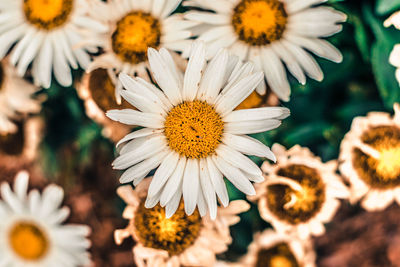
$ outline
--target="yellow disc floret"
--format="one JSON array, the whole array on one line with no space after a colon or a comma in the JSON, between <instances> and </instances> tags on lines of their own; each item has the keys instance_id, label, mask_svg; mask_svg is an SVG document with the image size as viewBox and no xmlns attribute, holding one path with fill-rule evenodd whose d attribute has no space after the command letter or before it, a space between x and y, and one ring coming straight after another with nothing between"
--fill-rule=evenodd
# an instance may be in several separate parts
<instances>
[{"instance_id":1,"label":"yellow disc floret","mask_svg":"<svg viewBox=\"0 0 400 267\"><path fill-rule=\"evenodd\" d=\"M147 57L147 51L149 47L156 48L160 45L161 31L159 20L153 17L152 15L138 11L134 11L125 16L118 22L115 30L112 36L112 48L115 54L123 61L128 63L135 64L145 61Z\"/></svg>"},{"instance_id":2,"label":"yellow disc floret","mask_svg":"<svg viewBox=\"0 0 400 267\"><path fill-rule=\"evenodd\" d=\"M25 260L32 261L36 261L42 258L46 253L48 249L49 243L47 237L43 231L38 226L33 223L29 222L20 222L13 226L9 234L10 247L12 248L16 255L20 257Z\"/></svg>"},{"instance_id":3,"label":"yellow disc floret","mask_svg":"<svg viewBox=\"0 0 400 267\"><path fill-rule=\"evenodd\" d=\"M287 15L283 3L277 0L242 0L234 9L232 20L233 27L240 40L254 46L260 46L268 44L281 38L286 27L287 21Z\"/></svg>"},{"instance_id":4,"label":"yellow disc floret","mask_svg":"<svg viewBox=\"0 0 400 267\"><path fill-rule=\"evenodd\" d=\"M262 249L258 251L255 264L255 267L300 267L296 259L290 249L288 245L284 243L279 243L273 247L266 249Z\"/></svg>"},{"instance_id":5,"label":"yellow disc floret","mask_svg":"<svg viewBox=\"0 0 400 267\"><path fill-rule=\"evenodd\" d=\"M189 158L204 158L214 153L216 148L220 144L224 126L224 124L219 114L215 111L214 107L205 102L196 100L191 102L185 102L173 108L167 115L165 123L165 133L169 146L178 153Z\"/></svg>"},{"instance_id":6,"label":"yellow disc floret","mask_svg":"<svg viewBox=\"0 0 400 267\"><path fill-rule=\"evenodd\" d=\"M362 142L379 152L379 159L366 154L357 148L354 148L353 153L353 165L356 171L362 180L372 187L377 188L389 188L400 185L400 128L393 126L378 126L370 129L363 133L361 137Z\"/></svg>"},{"instance_id":7,"label":"yellow disc floret","mask_svg":"<svg viewBox=\"0 0 400 267\"><path fill-rule=\"evenodd\" d=\"M185 213L183 201L181 202L175 214L171 218L167 219L165 214L165 210L159 205L149 209L145 208L142 202L135 214L134 226L136 235L141 243L146 247L165 250L169 252L170 256L179 254L192 245L200 234L202 223L200 216L197 210L190 216Z\"/></svg>"},{"instance_id":8,"label":"yellow disc floret","mask_svg":"<svg viewBox=\"0 0 400 267\"><path fill-rule=\"evenodd\" d=\"M277 175L292 179L301 185L302 190L296 191L286 185L274 185L268 186L267 197L268 207L277 217L290 223L295 224L307 221L314 216L320 210L325 199L325 186L317 170L304 165L293 164L281 168L277 171Z\"/></svg>"},{"instance_id":9,"label":"yellow disc floret","mask_svg":"<svg viewBox=\"0 0 400 267\"><path fill-rule=\"evenodd\" d=\"M40 29L45 30L51 30L55 28L63 25L68 19L72 11L73 7L73 0L24 0L23 8L25 16L28 22L33 25Z\"/></svg>"}]
</instances>

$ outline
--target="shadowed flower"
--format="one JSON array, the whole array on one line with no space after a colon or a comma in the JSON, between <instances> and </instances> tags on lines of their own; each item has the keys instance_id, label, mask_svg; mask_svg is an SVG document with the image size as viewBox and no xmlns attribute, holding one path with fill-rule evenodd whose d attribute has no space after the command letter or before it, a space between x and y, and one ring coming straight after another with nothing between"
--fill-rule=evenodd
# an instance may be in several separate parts
<instances>
[{"instance_id":1,"label":"shadowed flower","mask_svg":"<svg viewBox=\"0 0 400 267\"><path fill-rule=\"evenodd\" d=\"M354 119L350 130L345 136L341 144L339 159L340 163L339 169L342 175L347 179L351 186L351 196L350 201L354 203L362 198L361 204L367 211L372 211L385 209L389 205L395 200L400 204L400 109L398 104L394 105L395 114L393 118L389 113L379 112L371 112L365 117L358 117Z\"/></svg>"},{"instance_id":2,"label":"shadowed flower","mask_svg":"<svg viewBox=\"0 0 400 267\"><path fill-rule=\"evenodd\" d=\"M321 235L325 232L324 223L329 222L336 212L340 205L338 198L347 198L349 194L347 189L336 172L337 166L337 161L331 161L323 164L319 157L314 156L308 148L304 148L297 145L288 150L279 144L274 144L272 150L275 154L277 158L277 163L272 165L265 161L261 169L266 173L266 178L265 182L256 185L256 196L248 198L257 202L261 217L265 220L271 223L278 232L292 232L301 238L305 239L312 235L316 236Z\"/></svg>"},{"instance_id":3,"label":"shadowed flower","mask_svg":"<svg viewBox=\"0 0 400 267\"><path fill-rule=\"evenodd\" d=\"M145 208L146 197L151 178L143 182L134 190L129 186L121 186L117 191L120 196L128 205L123 212L123 217L130 220L129 226L125 229L115 231L115 239L117 244L121 244L125 238L130 236L137 242L133 249L134 258L138 267L191 266L212 266L216 260L215 255L223 252L227 250L229 245L232 241L230 234L229 226L238 223L240 219L237 214L247 211L250 207L248 203L242 200L232 201L228 207L224 208L218 208L218 216L216 220L211 220L208 216L201 218L198 210L189 216L184 212L183 202L176 202L176 207L169 207L169 209L177 209L176 213L170 218L166 218L166 212L161 206L157 205L149 209ZM207 205L204 202L200 205Z\"/></svg>"},{"instance_id":4,"label":"shadowed flower","mask_svg":"<svg viewBox=\"0 0 400 267\"><path fill-rule=\"evenodd\" d=\"M249 60L253 62L257 71L261 70L265 73L265 78L272 91L282 100L289 101L290 93L290 86L288 81L284 64L293 75L301 84L305 84L306 80L305 74L314 79L319 81L323 80L323 74L317 63L307 50L319 56L335 62L342 62L342 55L335 47L320 37L328 37L342 30L342 26L338 23L346 21L346 15L329 7L313 6L325 2L325 0L313 0L309 1L299 0L290 1L286 0L189 0L184 2L185 6L201 8L211 11L188 11L184 16L186 20L199 24L191 30L199 33L198 40L204 40L207 44L207 57L209 58L216 54L221 47L226 47L242 60ZM258 93L265 94L266 90L266 85L264 80L257 88ZM183 55L189 54L187 49Z\"/></svg>"},{"instance_id":5,"label":"shadowed flower","mask_svg":"<svg viewBox=\"0 0 400 267\"><path fill-rule=\"evenodd\" d=\"M91 14L100 21L108 25L109 30L98 39L88 40L103 47L105 53L94 60L88 71L90 71L100 68L106 69L109 75L111 80L116 87L114 93L118 104L122 103L119 93L122 87L121 83L117 80L117 75L122 72L132 76L134 75L149 81L148 69L147 52L148 48L159 48L164 47L173 51L182 51L190 42L187 38L191 37L191 32L186 29L194 25L193 23L183 20L180 14L170 15L179 5L182 0L111 0L106 3L100 1L92 7ZM173 54L177 58L181 58L177 54Z\"/></svg>"},{"instance_id":6,"label":"shadowed flower","mask_svg":"<svg viewBox=\"0 0 400 267\"><path fill-rule=\"evenodd\" d=\"M229 200L223 176L229 180L240 190L248 195L255 195L254 187L250 181L259 182L264 180L260 168L244 154L276 160L270 149L259 141L245 134L264 132L278 127L283 119L289 116L289 109L281 107L268 107L255 109L233 110L252 93L263 77L262 72L252 73L253 66L250 62L243 65L235 58L229 57L227 50L221 50L210 63L206 63L204 46L202 42L195 42L184 78L180 73L166 49L159 50L149 49L149 61L153 75L161 90L140 78L133 79L123 73L119 76L126 90L121 91L121 95L140 111L129 109L108 111L107 116L112 119L130 125L138 125L144 128L127 135L116 146L126 143L120 150L120 155L113 163L114 169L127 169L119 180L123 183L132 182L135 186L144 179L152 169L157 168L149 188L147 208L151 208L159 202L162 207L167 206L167 218L175 212L169 206L177 207L183 194L186 214L192 214L198 204L202 216L208 208L212 219L216 217L217 209L217 194L223 205L227 206ZM205 210L199 205L206 202Z\"/></svg>"},{"instance_id":7,"label":"shadowed flower","mask_svg":"<svg viewBox=\"0 0 400 267\"><path fill-rule=\"evenodd\" d=\"M0 35L0 58L3 58L14 44L16 43L10 55L10 62L17 66L17 72L20 76L24 75L28 67L32 63L32 74L36 85L50 88L52 73L54 73L56 79L62 86L70 86L72 82L70 67L77 69L78 65L85 69L89 64L90 58L86 51L97 52L96 46L77 46L83 40L106 30L105 26L97 22L88 16L88 7L93 0L18 0L12 1L4 0L0 0L0 10L2 14L1 22L2 28Z\"/></svg>"},{"instance_id":8,"label":"shadowed flower","mask_svg":"<svg viewBox=\"0 0 400 267\"><path fill-rule=\"evenodd\" d=\"M241 265L234 265L232 266L253 267L316 267L315 262L316 256L310 240L302 240L298 239L294 236L274 232L273 230L268 229L263 232L256 234L254 240L250 245L248 249L248 253L240 260Z\"/></svg>"},{"instance_id":9,"label":"shadowed flower","mask_svg":"<svg viewBox=\"0 0 400 267\"><path fill-rule=\"evenodd\" d=\"M82 225L61 225L69 217L69 208L60 206L63 200L63 189L55 185L50 185L45 188L41 195L36 189L27 193L28 185L28 173L24 171L18 174L14 183L14 193L11 189L8 183L2 183L0 188L1 192L2 200L0 200L0 267L16 266L43 267L66 266L76 267L89 264L90 258L88 251L90 244L86 237L90 231L89 227Z\"/></svg>"},{"instance_id":10,"label":"shadowed flower","mask_svg":"<svg viewBox=\"0 0 400 267\"><path fill-rule=\"evenodd\" d=\"M400 84L400 44L396 44L398 45L395 45L390 55L389 60L390 63L397 68L396 72L395 74L398 81ZM400 11L393 13L384 23L384 27L388 27L392 25L398 29L399 31L400 29Z\"/></svg>"}]
</instances>

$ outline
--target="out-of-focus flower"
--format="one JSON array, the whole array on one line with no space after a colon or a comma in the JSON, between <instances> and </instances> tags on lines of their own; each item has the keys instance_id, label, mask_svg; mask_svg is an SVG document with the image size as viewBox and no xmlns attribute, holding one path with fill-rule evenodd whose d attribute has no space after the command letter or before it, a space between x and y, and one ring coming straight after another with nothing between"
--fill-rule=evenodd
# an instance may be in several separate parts
<instances>
[{"instance_id":1,"label":"out-of-focus flower","mask_svg":"<svg viewBox=\"0 0 400 267\"><path fill-rule=\"evenodd\" d=\"M10 62L17 66L17 73L22 77L32 61L32 74L36 85L50 88L52 73L54 73L55 77L60 84L64 86L71 86L72 80L70 66L77 70L79 64L82 68L86 68L90 62L90 58L86 51L96 52L97 48L93 46L79 46L79 43L88 38L106 30L106 27L88 16L88 9L90 2L95 0L55 0L51 1L33 0L16 0L15 1L1 0L0 11L2 14L2 30L0 34L0 57L3 58L14 44L16 43L10 55Z\"/></svg>"},{"instance_id":2,"label":"out-of-focus flower","mask_svg":"<svg viewBox=\"0 0 400 267\"><path fill-rule=\"evenodd\" d=\"M50 185L45 188L41 195L36 189L27 193L28 185L28 173L24 171L18 174L14 183L14 193L7 182L1 185L0 216L0 267L18 266L43 267L66 266L80 266L90 264L90 258L87 248L91 245L86 237L90 231L89 227L82 225L62 225L69 215L69 208L60 206L63 200L63 189L55 185Z\"/></svg>"},{"instance_id":3,"label":"out-of-focus flower","mask_svg":"<svg viewBox=\"0 0 400 267\"><path fill-rule=\"evenodd\" d=\"M109 26L109 30L99 39L93 39L92 42L100 45L104 50L104 54L96 58L89 68L89 71L99 68L107 69L110 78L116 87L115 92L116 100L118 104L122 101L119 92L122 88L122 84L118 81L117 76L120 72L140 77L150 82L148 73L147 48L159 48L164 47L173 51L181 51L190 44L189 38L192 34L187 29L195 24L188 21L184 21L181 14L170 15L176 9L182 0L162 0L158 1L152 0L141 1L133 0L111 0L106 3L100 2L92 7L92 15ZM181 58L177 54L173 54L177 58Z\"/></svg>"},{"instance_id":4,"label":"out-of-focus flower","mask_svg":"<svg viewBox=\"0 0 400 267\"><path fill-rule=\"evenodd\" d=\"M389 205L395 200L400 204L400 108L398 104L394 105L395 114L393 118L389 113L379 112L371 112L365 117L358 117L354 119L350 130L345 136L341 144L339 159L340 163L339 169L342 175L347 179L351 186L351 196L350 201L353 203L363 198L361 204L367 211L372 211L385 209Z\"/></svg>"},{"instance_id":5,"label":"out-of-focus flower","mask_svg":"<svg viewBox=\"0 0 400 267\"><path fill-rule=\"evenodd\" d=\"M258 201L258 207L262 218L271 223L278 232L291 232L304 239L312 235L318 236L323 234L325 230L323 223L329 222L336 212L340 205L338 198L347 198L349 194L348 190L335 172L337 168L337 161L331 161L327 163L322 163L320 158L313 155L309 149L301 147L297 145L288 150L279 144L274 144L272 150L277 158L277 164L272 165L265 161L261 169L266 173L266 178L265 182L256 185L256 196L248 198L254 201Z\"/></svg>"},{"instance_id":6,"label":"out-of-focus flower","mask_svg":"<svg viewBox=\"0 0 400 267\"><path fill-rule=\"evenodd\" d=\"M206 41L208 58L213 57L221 47L226 47L243 60L249 60L254 62L256 69L264 72L266 81L276 95L284 101L289 101L290 93L290 87L283 62L296 79L304 85L306 81L306 75L320 82L323 78L323 74L316 61L309 55L308 50L319 56L335 62L342 62L342 55L335 47L320 37L328 37L342 30L342 26L338 23L346 21L346 15L329 7L313 6L325 2L324 0L313 0L309 1L297 0L290 1L270 0L190 0L184 2L184 5L206 9L215 12L203 11L189 11L184 16L186 20L199 23L192 31L200 33L198 39ZM258 93L265 94L266 90L266 85L264 81L257 88ZM184 55L189 54L186 50Z\"/></svg>"},{"instance_id":7,"label":"out-of-focus flower","mask_svg":"<svg viewBox=\"0 0 400 267\"><path fill-rule=\"evenodd\" d=\"M396 44L398 45L395 45L390 55L389 60L390 63L397 68L396 73L396 78L400 84L400 44ZM400 11L393 13L384 23L384 27L388 27L392 25L398 29L399 31L400 29Z\"/></svg>"},{"instance_id":8,"label":"out-of-focus flower","mask_svg":"<svg viewBox=\"0 0 400 267\"><path fill-rule=\"evenodd\" d=\"M39 89L18 76L15 68L10 65L7 59L0 61L0 137L11 133L15 133L18 131L18 127L14 121L21 119L22 115L30 113L38 113L41 108L41 99L33 96Z\"/></svg>"},{"instance_id":9,"label":"out-of-focus flower","mask_svg":"<svg viewBox=\"0 0 400 267\"><path fill-rule=\"evenodd\" d=\"M130 186L120 186L117 191L121 198L128 204L123 213L123 217L130 220L128 227L125 229L115 231L115 239L117 244L121 244L125 238L130 236L137 242L133 249L134 258L138 267L189 266L212 266L216 260L215 255L226 251L228 246L232 241L230 234L229 226L238 223L240 219L237 214L247 211L250 207L248 203L242 200L232 201L228 207L224 208L218 208L218 215L216 220L211 220L208 216L201 218L197 210L190 216L184 212L183 202L175 202L177 207L170 207L165 211L161 206L157 205L149 209L145 208L146 197L151 179L142 182L134 191ZM177 209L176 213L170 218L166 218L166 213L169 209ZM201 205L205 206L204 201Z\"/></svg>"},{"instance_id":10,"label":"out-of-focus flower","mask_svg":"<svg viewBox=\"0 0 400 267\"><path fill-rule=\"evenodd\" d=\"M315 263L316 256L310 240L302 240L298 239L294 236L288 235L281 233L277 233L269 229L261 233L256 234L254 240L250 245L248 249L248 253L241 259L241 267L259 267L263 266L272 267L312 267L316 266Z\"/></svg>"},{"instance_id":11,"label":"out-of-focus flower","mask_svg":"<svg viewBox=\"0 0 400 267\"><path fill-rule=\"evenodd\" d=\"M115 108L132 108L126 101L122 100L122 104L118 105L115 100L115 87L108 75L107 70L99 68L85 74L80 83L78 83L76 87L79 96L84 102L86 114L96 122L104 127L102 133L106 137L116 142L130 132L132 127L127 126L118 122L115 122L106 117L105 112L108 110Z\"/></svg>"},{"instance_id":12,"label":"out-of-focus flower","mask_svg":"<svg viewBox=\"0 0 400 267\"><path fill-rule=\"evenodd\" d=\"M222 50L207 65L203 42L195 42L185 75L181 77L170 55L166 49L159 50L149 48L149 61L153 75L161 90L139 78L133 79L123 73L119 76L126 90L121 91L121 95L140 111L129 109L108 111L107 116L112 119L130 125L138 125L144 128L127 135L117 145L127 143L120 150L120 155L113 163L114 169L127 169L120 179L121 183L132 182L136 185L144 179L152 169L157 168L148 193L146 207L150 208L160 202L162 207L167 206L167 217L172 216L179 203L182 193L187 214L192 214L198 204L202 217L209 209L211 218L215 218L217 213L217 194L223 205L227 206L229 200L223 176L230 180L239 190L249 195L255 195L254 187L250 181L259 182L264 180L260 168L244 154L276 159L271 150L259 141L246 135L270 130L278 127L283 119L289 115L289 109L281 107L268 107L233 111L240 103L250 95L263 77L262 72L252 73L253 65L249 63L236 65L237 58L230 58L227 50Z\"/></svg>"}]
</instances>

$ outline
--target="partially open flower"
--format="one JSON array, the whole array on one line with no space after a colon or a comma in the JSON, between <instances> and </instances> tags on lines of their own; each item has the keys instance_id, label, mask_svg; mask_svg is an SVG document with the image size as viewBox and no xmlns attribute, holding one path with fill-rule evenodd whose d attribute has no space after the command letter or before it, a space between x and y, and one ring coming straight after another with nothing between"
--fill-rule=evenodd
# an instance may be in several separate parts
<instances>
[{"instance_id":1,"label":"partially open flower","mask_svg":"<svg viewBox=\"0 0 400 267\"><path fill-rule=\"evenodd\" d=\"M344 198L348 197L348 191L338 175L335 172L337 168L337 161L331 161L326 163L322 163L320 158L313 155L309 149L301 147L297 145L288 150L280 145L276 144L271 147L277 158L277 163L272 165L265 161L261 169L266 173L266 180L262 183L256 185L256 196L248 198L258 202L258 208L263 219L271 223L278 232L292 232L302 238L307 238L311 235L322 235L325 231L323 223L329 222L332 218L340 205L338 198Z\"/></svg>"},{"instance_id":2,"label":"partially open flower","mask_svg":"<svg viewBox=\"0 0 400 267\"><path fill-rule=\"evenodd\" d=\"M132 0L111 0L106 2L99 2L92 7L91 14L100 21L107 24L110 29L98 40L91 40L95 43L99 42L105 53L96 58L90 66L89 71L101 68L107 69L111 79L116 87L115 91L115 95L117 103L121 103L121 96L118 94L122 87L121 83L117 79L118 74L121 72L134 76L138 76L150 82L148 67L147 52L148 48L159 48L164 47L173 51L180 51L191 43L187 39L191 36L191 32L186 29L194 24L183 20L180 14L171 15L180 4L181 0L166 0L154 1L148 0L144 1ZM181 58L177 54L173 54L177 58Z\"/></svg>"},{"instance_id":3,"label":"partially open flower","mask_svg":"<svg viewBox=\"0 0 400 267\"><path fill-rule=\"evenodd\" d=\"M311 244L310 240L302 240L298 239L294 236L274 232L273 230L268 229L263 232L256 234L254 240L250 245L248 249L248 253L240 260L242 267L315 267L315 260L316 256Z\"/></svg>"},{"instance_id":4,"label":"partially open flower","mask_svg":"<svg viewBox=\"0 0 400 267\"><path fill-rule=\"evenodd\" d=\"M84 101L85 109L88 116L103 127L102 134L115 142L119 140L124 136L130 132L132 127L127 126L118 122L113 121L106 117L105 112L110 109L117 108L130 108L131 106L123 99L121 105L118 105L115 100L115 85L111 80L106 69L99 68L94 70L89 73L84 74L80 83L76 86L79 97Z\"/></svg>"},{"instance_id":5,"label":"partially open flower","mask_svg":"<svg viewBox=\"0 0 400 267\"><path fill-rule=\"evenodd\" d=\"M397 68L396 73L396 78L400 84L400 44L396 44L398 45L395 45L390 55L389 60L390 63ZM398 29L399 31L400 29L400 11L398 11L393 14L384 22L384 27L388 27L392 25Z\"/></svg>"},{"instance_id":6,"label":"partially open flower","mask_svg":"<svg viewBox=\"0 0 400 267\"><path fill-rule=\"evenodd\" d=\"M349 182L351 186L351 196L350 201L354 203L362 198L361 206L370 211L381 210L385 208L395 200L400 204L400 108L398 104L394 105L395 114L393 118L389 113L379 112L371 112L365 117L358 117L354 119L350 130L345 136L341 144L340 157L339 155L340 164L339 168L341 173Z\"/></svg>"},{"instance_id":7,"label":"partially open flower","mask_svg":"<svg viewBox=\"0 0 400 267\"><path fill-rule=\"evenodd\" d=\"M240 220L237 214L249 210L249 204L242 200L232 201L228 207L224 208L218 208L218 215L216 220L212 220L207 216L202 218L200 214L204 209L200 208L191 215L187 215L184 210L183 202L176 202L177 210L175 214L170 218L166 218L166 210L159 205L149 209L145 208L146 196L151 179L148 179L143 182L134 190L129 186L120 186L117 191L128 205L123 212L123 217L130 220L128 227L125 229L115 231L115 239L117 244L121 244L125 238L130 236L137 242L133 249L133 252L136 264L140 267L187 266L212 266L216 260L215 255L226 251L228 246L232 240L230 234L229 226L235 224ZM202 206L207 205L202 202Z\"/></svg>"},{"instance_id":8,"label":"partially open flower","mask_svg":"<svg viewBox=\"0 0 400 267\"><path fill-rule=\"evenodd\" d=\"M28 193L28 173L23 171L18 174L14 183L14 193L8 183L1 183L0 218L0 267L16 266L39 267L69 266L74 267L86 265L90 263L90 257L87 251L90 245L89 241L86 237L91 229L84 225L65 225L61 224L69 217L69 209L66 207L60 207L64 194L63 189L55 185L50 185L45 188L41 195L38 190L33 190Z\"/></svg>"}]
</instances>

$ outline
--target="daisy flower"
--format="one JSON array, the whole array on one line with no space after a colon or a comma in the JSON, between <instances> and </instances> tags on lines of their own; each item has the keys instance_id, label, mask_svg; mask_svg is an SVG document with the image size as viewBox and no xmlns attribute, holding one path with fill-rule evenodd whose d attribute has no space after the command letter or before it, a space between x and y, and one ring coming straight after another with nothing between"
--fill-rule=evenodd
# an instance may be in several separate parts
<instances>
[{"instance_id":1,"label":"daisy flower","mask_svg":"<svg viewBox=\"0 0 400 267\"><path fill-rule=\"evenodd\" d=\"M85 109L87 116L94 120L97 123L103 126L102 135L116 142L130 132L132 127L113 121L106 117L105 112L108 110L115 108L128 108L132 106L125 101L123 99L121 105L118 105L115 100L115 87L108 74L106 69L99 68L84 74L81 80L76 87L79 96L84 102Z\"/></svg>"},{"instance_id":2,"label":"daisy flower","mask_svg":"<svg viewBox=\"0 0 400 267\"><path fill-rule=\"evenodd\" d=\"M0 267L19 266L33 267L76 266L87 265L90 261L88 252L86 251L90 244L86 237L89 233L89 227L82 225L62 225L61 223L66 220L69 215L69 209L65 207L60 208L63 198L63 189L55 185L50 185L45 188L42 194L35 190L27 192L29 178L27 172L23 171L18 174L14 183L14 193L11 189L8 183L4 183L0 186L2 199L0 202L0 231Z\"/></svg>"},{"instance_id":3,"label":"daisy flower","mask_svg":"<svg viewBox=\"0 0 400 267\"><path fill-rule=\"evenodd\" d=\"M15 133L18 131L18 127L14 121L20 119L22 114L33 113L38 113L41 108L41 100L36 98L33 96L39 89L39 88L29 83L17 75L16 69L9 64L7 59L0 61L0 137L11 133Z\"/></svg>"},{"instance_id":4,"label":"daisy flower","mask_svg":"<svg viewBox=\"0 0 400 267\"><path fill-rule=\"evenodd\" d=\"M395 114L393 118L389 113L379 112L371 112L365 117L358 117L353 120L351 129L345 136L341 143L339 159L340 163L339 169L342 175L347 179L350 184L351 196L350 201L353 203L362 199L361 205L368 211L383 210L395 200L400 205L400 108L398 104L394 104Z\"/></svg>"},{"instance_id":5,"label":"daisy flower","mask_svg":"<svg viewBox=\"0 0 400 267\"><path fill-rule=\"evenodd\" d=\"M170 15L180 4L182 0L111 0L106 3L100 2L92 8L92 14L100 21L104 22L109 26L109 30L98 40L93 40L94 43L99 43L104 50L104 54L96 58L89 68L89 71L99 68L107 69L111 79L116 86L115 94L118 105L121 101L121 97L119 93L122 84L118 82L117 75L121 72L131 75L136 75L150 82L148 71L147 50L149 47L156 48L164 47L174 51L180 51L191 43L188 39L192 34L187 29L194 25L192 22L184 21L181 14ZM175 58L179 58L178 54L174 54Z\"/></svg>"},{"instance_id":6,"label":"daisy flower","mask_svg":"<svg viewBox=\"0 0 400 267\"><path fill-rule=\"evenodd\" d=\"M268 107L233 111L242 101L248 97L264 76L261 72L253 73L252 63L241 64L236 58L230 58L227 51L223 50L207 64L205 57L205 50L203 42L195 42L185 75L181 77L167 49L162 49L158 52L154 49L147 50L152 73L161 90L140 78L133 79L121 73L120 78L126 90L121 91L121 95L140 111L128 109L107 111L107 116L112 119L130 125L137 125L145 127L126 136L117 145L129 142L120 149L120 156L112 163L115 169L126 170L120 179L121 183L132 182L136 185L145 178L152 169L157 168L149 188L147 208L151 208L159 202L170 210L168 217L174 213L170 206L176 207L182 193L187 214L192 214L196 206L206 201L211 217L215 219L217 212L216 193L225 207L229 201L223 175L240 190L249 195L255 194L254 187L250 181L259 182L264 180L262 173L258 166L243 154L258 156L276 160L270 149L256 139L246 136L246 134L263 132L276 128L281 124L281 120L289 115L289 109L281 107Z\"/></svg>"},{"instance_id":7,"label":"daisy flower","mask_svg":"<svg viewBox=\"0 0 400 267\"><path fill-rule=\"evenodd\" d=\"M242 267L257 267L261 266L270 267L316 267L315 263L316 255L314 251L310 240L302 240L298 239L294 236L274 232L273 230L268 229L263 232L256 234L254 240L250 245L247 253L241 260Z\"/></svg>"},{"instance_id":8,"label":"daisy flower","mask_svg":"<svg viewBox=\"0 0 400 267\"><path fill-rule=\"evenodd\" d=\"M183 203L178 200L175 204L176 207L170 207L164 210L159 204L150 209L145 208L146 197L151 179L147 179L134 190L129 186L122 186L118 188L117 193L128 204L123 213L124 218L130 220L128 227L125 229L115 231L115 239L117 244L121 244L125 238L131 237L135 240L136 244L133 249L134 258L138 267L191 266L211 266L215 263L216 259L215 255L223 252L227 250L229 245L232 241L229 228L232 225L238 223L240 219L237 214L247 211L250 205L243 200L232 201L228 207L224 208L218 208L218 216L216 220L210 220L209 216L201 218L201 214L205 215L206 209L206 203L203 201L199 208L190 217L185 213ZM166 217L166 213L171 212L171 209L177 209L176 213L169 219Z\"/></svg>"},{"instance_id":9,"label":"daisy flower","mask_svg":"<svg viewBox=\"0 0 400 267\"><path fill-rule=\"evenodd\" d=\"M320 158L313 155L309 149L301 147L297 145L288 150L278 144L274 144L272 150L275 154L277 158L277 163L272 165L265 161L261 169L266 173L267 178L266 181L256 186L256 196L248 198L253 201L257 201L259 211L262 218L271 223L278 232L290 232L295 234L301 238L305 239L312 235L316 236L321 235L326 231L323 224L330 221L336 212L340 205L339 198L347 198L349 194L347 189L339 177L336 173L337 165L336 161L331 161L327 163L322 163Z\"/></svg>"},{"instance_id":10,"label":"daisy flower","mask_svg":"<svg viewBox=\"0 0 400 267\"><path fill-rule=\"evenodd\" d=\"M256 70L262 70L269 86L276 95L284 101L289 101L290 93L290 87L284 65L302 85L306 83L306 75L320 82L323 78L323 73L315 60L306 51L310 51L319 56L338 63L342 61L342 54L327 41L321 38L330 36L342 30L342 25L337 24L346 20L346 15L329 7L315 6L327 0L296 0L290 1L284 0L189 0L184 2L184 5L205 9L209 11L192 11L185 13L185 19L199 24L192 30L199 33L198 39L206 41L208 47L207 56L209 58L216 54L219 48L226 47L243 60L250 60L255 64ZM265 80L256 89L261 94L265 94L266 90Z\"/></svg>"},{"instance_id":11,"label":"daisy flower","mask_svg":"<svg viewBox=\"0 0 400 267\"><path fill-rule=\"evenodd\" d=\"M17 65L17 73L22 77L32 61L32 74L36 85L50 88L52 73L54 73L56 79L62 86L69 86L73 83L70 68L78 69L78 64L85 69L89 64L90 58L86 51L97 52L96 48L92 46L77 46L83 40L106 30L106 27L88 16L88 6L92 0L54 0L50 1L40 0L0 0L0 11L2 15L0 19L0 58L4 57L11 48L10 61L13 65Z\"/></svg>"},{"instance_id":12,"label":"daisy flower","mask_svg":"<svg viewBox=\"0 0 400 267\"><path fill-rule=\"evenodd\" d=\"M398 45L395 45L390 55L389 60L390 63L397 68L396 72L395 74L398 81L400 84L400 44L396 44ZM392 25L398 29L399 31L400 29L400 11L393 13L384 23L384 27L388 27Z\"/></svg>"}]
</instances>

